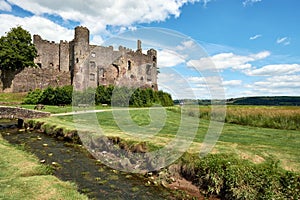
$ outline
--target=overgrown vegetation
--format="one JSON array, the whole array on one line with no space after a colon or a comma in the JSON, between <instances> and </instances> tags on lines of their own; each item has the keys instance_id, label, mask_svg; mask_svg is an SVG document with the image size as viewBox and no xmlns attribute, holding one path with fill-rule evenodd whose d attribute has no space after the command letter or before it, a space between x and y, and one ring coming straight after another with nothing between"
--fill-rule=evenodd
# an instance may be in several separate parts
<instances>
[{"instance_id":1,"label":"overgrown vegetation","mask_svg":"<svg viewBox=\"0 0 300 200\"><path fill-rule=\"evenodd\" d=\"M225 123L229 123L259 127L268 128L280 129L291 130L300 130L300 107L295 107L278 106L274 107L268 106L227 106L226 110L226 114ZM211 116L211 108L207 106L200 106L200 118L209 120Z\"/></svg>"},{"instance_id":2,"label":"overgrown vegetation","mask_svg":"<svg viewBox=\"0 0 300 200\"><path fill-rule=\"evenodd\" d=\"M269 160L259 164L255 164L247 160L242 160L235 155L225 154L221 154L209 155L205 158L199 159L198 155L192 155L187 153L179 160L182 175L192 181L192 183L198 186L202 193L208 196L213 195L217 195L225 199L243 199L247 200L266 199L300 199L300 175L292 172L286 171L279 167L277 161Z\"/></svg>"},{"instance_id":3,"label":"overgrown vegetation","mask_svg":"<svg viewBox=\"0 0 300 200\"><path fill-rule=\"evenodd\" d=\"M171 95L165 92L161 91L154 91L151 89L143 89L137 88L137 89L122 87L115 87L111 85L107 87L103 86L99 86L95 89L91 88L81 92L77 91L73 91L72 86L68 86L60 87L55 88L49 87L44 90L37 89L33 91L29 92L24 101L24 104L34 104L57 105L63 104L70 105L71 103L74 105L82 104L97 105L106 104L111 105L112 102L116 106L123 106L146 107L151 106L157 104L164 106L173 106L173 101Z\"/></svg>"}]
</instances>

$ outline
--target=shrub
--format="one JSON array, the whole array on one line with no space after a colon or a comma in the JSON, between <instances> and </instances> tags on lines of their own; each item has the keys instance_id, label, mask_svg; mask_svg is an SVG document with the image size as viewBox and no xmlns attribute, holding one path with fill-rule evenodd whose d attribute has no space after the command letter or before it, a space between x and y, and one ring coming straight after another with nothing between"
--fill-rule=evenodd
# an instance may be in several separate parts
<instances>
[{"instance_id":1,"label":"shrub","mask_svg":"<svg viewBox=\"0 0 300 200\"><path fill-rule=\"evenodd\" d=\"M278 166L278 162L271 160L266 161L260 164L254 164L247 160L243 160L234 155L223 154L209 155L201 160L196 155L186 154L181 159L181 171L182 175L192 181L206 196L217 195L224 199L300 199L300 178L299 174L283 170Z\"/></svg>"},{"instance_id":2,"label":"shrub","mask_svg":"<svg viewBox=\"0 0 300 200\"><path fill-rule=\"evenodd\" d=\"M163 106L173 106L173 101L171 95L162 91L154 91L151 89L136 89L124 87L104 86L99 86L95 89L89 88L83 91L73 91L73 86L65 86L63 87L49 87L44 90L37 89L34 91L28 93L24 101L25 104L37 104L39 103L47 105L74 104L72 105L84 104L95 105L106 104L110 105L112 100L112 95L115 106L126 106L128 105L136 107L147 107L151 106L155 104L160 104Z\"/></svg>"}]
</instances>

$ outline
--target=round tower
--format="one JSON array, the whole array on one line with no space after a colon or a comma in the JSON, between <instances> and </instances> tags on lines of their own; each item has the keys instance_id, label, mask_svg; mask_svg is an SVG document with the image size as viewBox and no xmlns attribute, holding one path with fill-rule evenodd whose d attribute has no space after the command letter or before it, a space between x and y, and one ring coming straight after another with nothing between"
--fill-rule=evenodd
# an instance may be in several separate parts
<instances>
[{"instance_id":1,"label":"round tower","mask_svg":"<svg viewBox=\"0 0 300 200\"><path fill-rule=\"evenodd\" d=\"M75 34L74 38L75 42L84 42L89 44L89 32L88 28L80 26L76 26L78 27L75 27Z\"/></svg>"},{"instance_id":2,"label":"round tower","mask_svg":"<svg viewBox=\"0 0 300 200\"><path fill-rule=\"evenodd\" d=\"M88 77L89 71L88 60L90 52L89 39L89 30L85 27L79 26L75 28L75 31L74 40L72 41L72 45L71 54L73 66L72 67L71 66L73 75L72 76L72 81L74 85L79 84L79 85L75 87L80 88L84 88L86 77Z\"/></svg>"},{"instance_id":3,"label":"round tower","mask_svg":"<svg viewBox=\"0 0 300 200\"><path fill-rule=\"evenodd\" d=\"M73 42L74 48L73 53L74 57L75 65L79 63L83 63L85 59L86 59L90 52L89 47L89 30L85 27L79 26L75 28L75 34Z\"/></svg>"}]
</instances>

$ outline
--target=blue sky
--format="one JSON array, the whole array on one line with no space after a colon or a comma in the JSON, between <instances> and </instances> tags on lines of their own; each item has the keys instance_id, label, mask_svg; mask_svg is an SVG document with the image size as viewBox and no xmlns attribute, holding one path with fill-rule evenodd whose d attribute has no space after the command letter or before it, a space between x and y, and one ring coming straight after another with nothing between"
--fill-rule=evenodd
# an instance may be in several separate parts
<instances>
[{"instance_id":1,"label":"blue sky","mask_svg":"<svg viewBox=\"0 0 300 200\"><path fill-rule=\"evenodd\" d=\"M138 30L156 26L157 35L153 34L152 41L143 43L144 50L153 47L158 49L158 63L160 67L159 82L160 88L169 91L177 98L210 98L216 94L223 93L226 98L246 96L299 96L300 82L300 0L294 0L154 0L150 1L144 0L118 0L110 1L84 0L48 1L30 0L26 1L18 0L0 0L0 35L4 35L12 27L19 25L28 30L33 34L40 34L43 38L51 41L72 40L74 27L80 25L88 27L91 33L91 43L108 45L111 37L120 34L124 37L126 31L139 31L139 37L149 39L146 32ZM169 35L159 35L160 30L166 30ZM213 68L213 73L206 73L207 66ZM219 92L222 86L225 92ZM168 43L168 39L174 43ZM183 39L177 41L178 37Z\"/></svg>"}]
</instances>

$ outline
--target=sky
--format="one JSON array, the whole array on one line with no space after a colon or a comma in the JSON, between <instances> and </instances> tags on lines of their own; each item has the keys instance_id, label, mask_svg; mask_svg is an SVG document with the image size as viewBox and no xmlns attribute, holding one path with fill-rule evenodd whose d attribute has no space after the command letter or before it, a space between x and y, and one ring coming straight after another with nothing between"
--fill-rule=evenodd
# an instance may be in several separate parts
<instances>
[{"instance_id":1,"label":"sky","mask_svg":"<svg viewBox=\"0 0 300 200\"><path fill-rule=\"evenodd\" d=\"M72 40L74 36L74 28L79 25L88 27L91 34L90 39L92 44L105 45L126 45L131 48L136 49L133 43L128 43L128 40L142 39L143 43L143 51L154 47L158 52L158 63L159 71L158 80L159 88L171 93L174 99L179 98L197 98L201 99L214 98L230 98L250 96L299 96L300 86L300 0L150 0L63 0L53 0L49 1L35 0L0 0L0 36L4 35L13 27L20 25L32 34L39 34L44 39L51 41Z\"/></svg>"}]
</instances>

